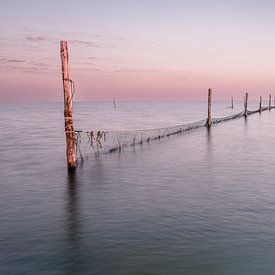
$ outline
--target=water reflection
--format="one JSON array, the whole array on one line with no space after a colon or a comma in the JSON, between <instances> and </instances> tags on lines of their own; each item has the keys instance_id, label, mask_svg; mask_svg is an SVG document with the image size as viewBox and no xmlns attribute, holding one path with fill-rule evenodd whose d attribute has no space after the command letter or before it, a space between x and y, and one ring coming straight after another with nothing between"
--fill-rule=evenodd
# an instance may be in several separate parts
<instances>
[{"instance_id":1,"label":"water reflection","mask_svg":"<svg viewBox=\"0 0 275 275\"><path fill-rule=\"evenodd\" d=\"M67 179L67 197L66 212L67 216L65 229L66 243L65 260L66 262L65 267L66 269L65 274L76 274L80 267L81 261L81 254L80 231L79 212L78 189L78 185L79 183L77 177L77 172L68 172Z\"/></svg>"},{"instance_id":2,"label":"water reflection","mask_svg":"<svg viewBox=\"0 0 275 275\"><path fill-rule=\"evenodd\" d=\"M248 126L249 121L248 123L248 117L244 117L244 137L246 138L248 133L248 129L249 125Z\"/></svg>"},{"instance_id":3,"label":"water reflection","mask_svg":"<svg viewBox=\"0 0 275 275\"><path fill-rule=\"evenodd\" d=\"M55 104L49 116L49 104L43 108L31 109L24 106L24 111L13 107L6 113L0 108L6 123L1 126L6 129L2 134L1 161L1 195L1 238L0 269L3 274L181 274L274 274L275 236L274 173L275 157L271 150L275 139L274 111L251 116L245 121L238 119L212 126L207 132L205 128L151 143L147 149L147 143L136 147L135 153L125 151L121 154L101 155L99 159L87 159L83 166L79 165L75 174L67 174L64 163L64 141L62 120L55 119ZM87 111L83 117L83 126L87 126L87 116L92 117L91 124L107 120L109 113L99 105L100 112L94 117L88 110L95 110L87 104ZM41 120L27 119L28 135L14 135L14 130L21 127L20 117L26 117L29 112L31 117L41 116ZM171 120L155 112L155 116L160 120L154 126L166 125ZM128 125L140 127L124 115L114 128L119 128L127 118ZM52 132L47 127L39 133L32 130L53 123ZM186 118L196 120L201 115L199 110L197 116ZM195 105L191 105L186 114L194 109ZM105 120L99 116L105 113ZM17 166L19 157L22 162ZM181 118L185 115L174 115Z\"/></svg>"},{"instance_id":4,"label":"water reflection","mask_svg":"<svg viewBox=\"0 0 275 275\"><path fill-rule=\"evenodd\" d=\"M207 162L211 160L212 158L212 138L211 134L212 130L212 127L208 127L210 128L206 128L207 133L206 134L206 160Z\"/></svg>"},{"instance_id":5,"label":"water reflection","mask_svg":"<svg viewBox=\"0 0 275 275\"><path fill-rule=\"evenodd\" d=\"M68 190L67 211L68 216L67 223L67 233L68 241L71 247L73 248L77 248L77 236L78 228L77 215L78 211L77 190L77 182L76 173L74 172L68 172L67 185Z\"/></svg>"},{"instance_id":6,"label":"water reflection","mask_svg":"<svg viewBox=\"0 0 275 275\"><path fill-rule=\"evenodd\" d=\"M211 127L207 128L207 145L210 146L211 144Z\"/></svg>"}]
</instances>

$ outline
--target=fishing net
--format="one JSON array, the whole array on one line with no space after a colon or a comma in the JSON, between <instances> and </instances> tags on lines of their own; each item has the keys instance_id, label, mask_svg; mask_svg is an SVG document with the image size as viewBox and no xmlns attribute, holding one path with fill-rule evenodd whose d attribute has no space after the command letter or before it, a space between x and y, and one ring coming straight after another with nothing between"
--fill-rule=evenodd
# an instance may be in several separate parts
<instances>
[{"instance_id":1,"label":"fishing net","mask_svg":"<svg viewBox=\"0 0 275 275\"><path fill-rule=\"evenodd\" d=\"M243 116L244 116L244 111L243 110L242 112L232 115L220 118L212 118L212 124L215 124L223 122L230 120L239 118Z\"/></svg>"},{"instance_id":2,"label":"fishing net","mask_svg":"<svg viewBox=\"0 0 275 275\"><path fill-rule=\"evenodd\" d=\"M140 130L122 131L85 131L87 132L79 131L75 131L75 143L79 154L81 154L81 147L85 147L89 146L95 154L99 154L101 152L105 153L110 152L121 151L125 147L140 145L144 143L148 143L151 141L156 140L178 134L188 131L193 130L200 127L205 127L207 119L199 121L182 125L178 125L170 127L163 128L149 129Z\"/></svg>"},{"instance_id":3,"label":"fishing net","mask_svg":"<svg viewBox=\"0 0 275 275\"><path fill-rule=\"evenodd\" d=\"M181 134L188 131L207 126L207 118L196 122L186 124L163 128L149 129L138 130L120 131L75 131L75 142L77 154L79 158L83 158L82 151L87 150L92 151L96 156L100 153L105 153L119 151L126 147L141 145L145 143L149 143L155 140L159 140L163 138L178 134ZM245 113L244 111L232 115L219 118L212 118L212 124L216 124L239 118L244 117ZM249 115L260 112L258 108L257 110L253 111L247 111L247 115ZM263 107L261 111L269 110L269 107Z\"/></svg>"}]
</instances>

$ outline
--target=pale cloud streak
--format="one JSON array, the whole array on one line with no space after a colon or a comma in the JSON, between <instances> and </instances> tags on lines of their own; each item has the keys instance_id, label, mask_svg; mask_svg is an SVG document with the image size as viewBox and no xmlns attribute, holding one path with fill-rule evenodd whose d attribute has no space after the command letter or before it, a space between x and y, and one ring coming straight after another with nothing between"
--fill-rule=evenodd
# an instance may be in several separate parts
<instances>
[{"instance_id":1,"label":"pale cloud streak","mask_svg":"<svg viewBox=\"0 0 275 275\"><path fill-rule=\"evenodd\" d=\"M47 41L51 41L51 39L47 37L43 36L27 36L24 38L28 41L36 42Z\"/></svg>"}]
</instances>

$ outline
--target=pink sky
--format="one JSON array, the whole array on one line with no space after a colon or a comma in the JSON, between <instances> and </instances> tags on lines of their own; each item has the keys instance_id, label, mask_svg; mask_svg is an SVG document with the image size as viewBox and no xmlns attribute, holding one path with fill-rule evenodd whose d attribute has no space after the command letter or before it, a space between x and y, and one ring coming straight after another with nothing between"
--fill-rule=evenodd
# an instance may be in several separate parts
<instances>
[{"instance_id":1,"label":"pink sky","mask_svg":"<svg viewBox=\"0 0 275 275\"><path fill-rule=\"evenodd\" d=\"M275 26L271 10L275 8L272 2L250 1L249 5L235 1L210 1L208 5L201 1L141 1L117 1L115 6L112 1L105 0L92 2L83 0L83 5L78 6L72 1L66 1L66 10L64 14L62 2L38 5L36 1L27 0L23 5L22 1L12 0L1 7L0 16L1 20L0 53L0 101L61 101L63 97L59 51L59 40L69 40L71 77L76 83L76 100L111 100L114 96L119 100L205 100L207 88L212 87L215 99L228 99L231 95L241 99L244 92L248 91L252 99L261 95L265 97L270 93L275 94L275 40L273 36ZM12 9L16 3L19 9Z\"/></svg>"}]
</instances>

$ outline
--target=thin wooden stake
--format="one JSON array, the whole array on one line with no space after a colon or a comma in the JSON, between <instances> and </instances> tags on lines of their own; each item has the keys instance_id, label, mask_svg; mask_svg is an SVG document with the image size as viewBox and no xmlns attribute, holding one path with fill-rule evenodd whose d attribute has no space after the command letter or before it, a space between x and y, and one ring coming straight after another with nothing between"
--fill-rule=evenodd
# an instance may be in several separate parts
<instances>
[{"instance_id":1,"label":"thin wooden stake","mask_svg":"<svg viewBox=\"0 0 275 275\"><path fill-rule=\"evenodd\" d=\"M210 89L208 89L208 114L207 123L207 127L211 127L211 122L212 124L211 117L211 106L212 90Z\"/></svg>"},{"instance_id":2,"label":"thin wooden stake","mask_svg":"<svg viewBox=\"0 0 275 275\"><path fill-rule=\"evenodd\" d=\"M233 97L231 97L231 107L233 110L234 106L233 101Z\"/></svg>"},{"instance_id":3,"label":"thin wooden stake","mask_svg":"<svg viewBox=\"0 0 275 275\"><path fill-rule=\"evenodd\" d=\"M262 110L262 96L260 96L259 110L260 114Z\"/></svg>"},{"instance_id":4,"label":"thin wooden stake","mask_svg":"<svg viewBox=\"0 0 275 275\"><path fill-rule=\"evenodd\" d=\"M114 97L113 100L114 109L116 109L116 102Z\"/></svg>"},{"instance_id":5,"label":"thin wooden stake","mask_svg":"<svg viewBox=\"0 0 275 275\"><path fill-rule=\"evenodd\" d=\"M69 63L68 65L69 57L68 52L67 41L61 41L60 44L61 61L62 67L62 75L64 95L64 112L65 126L66 142L66 146L67 164L69 170L74 170L76 167L75 144L74 141L74 128L73 121L72 98L72 93L71 82L69 74Z\"/></svg>"},{"instance_id":6,"label":"thin wooden stake","mask_svg":"<svg viewBox=\"0 0 275 275\"><path fill-rule=\"evenodd\" d=\"M246 93L245 95L244 106L244 110L245 108L244 112L244 116L247 117L248 111L247 113L248 99L248 93Z\"/></svg>"},{"instance_id":7,"label":"thin wooden stake","mask_svg":"<svg viewBox=\"0 0 275 275\"><path fill-rule=\"evenodd\" d=\"M269 110L271 110L271 94L269 94Z\"/></svg>"},{"instance_id":8,"label":"thin wooden stake","mask_svg":"<svg viewBox=\"0 0 275 275\"><path fill-rule=\"evenodd\" d=\"M274 106L273 106L275 109L275 95L274 98Z\"/></svg>"}]
</instances>

